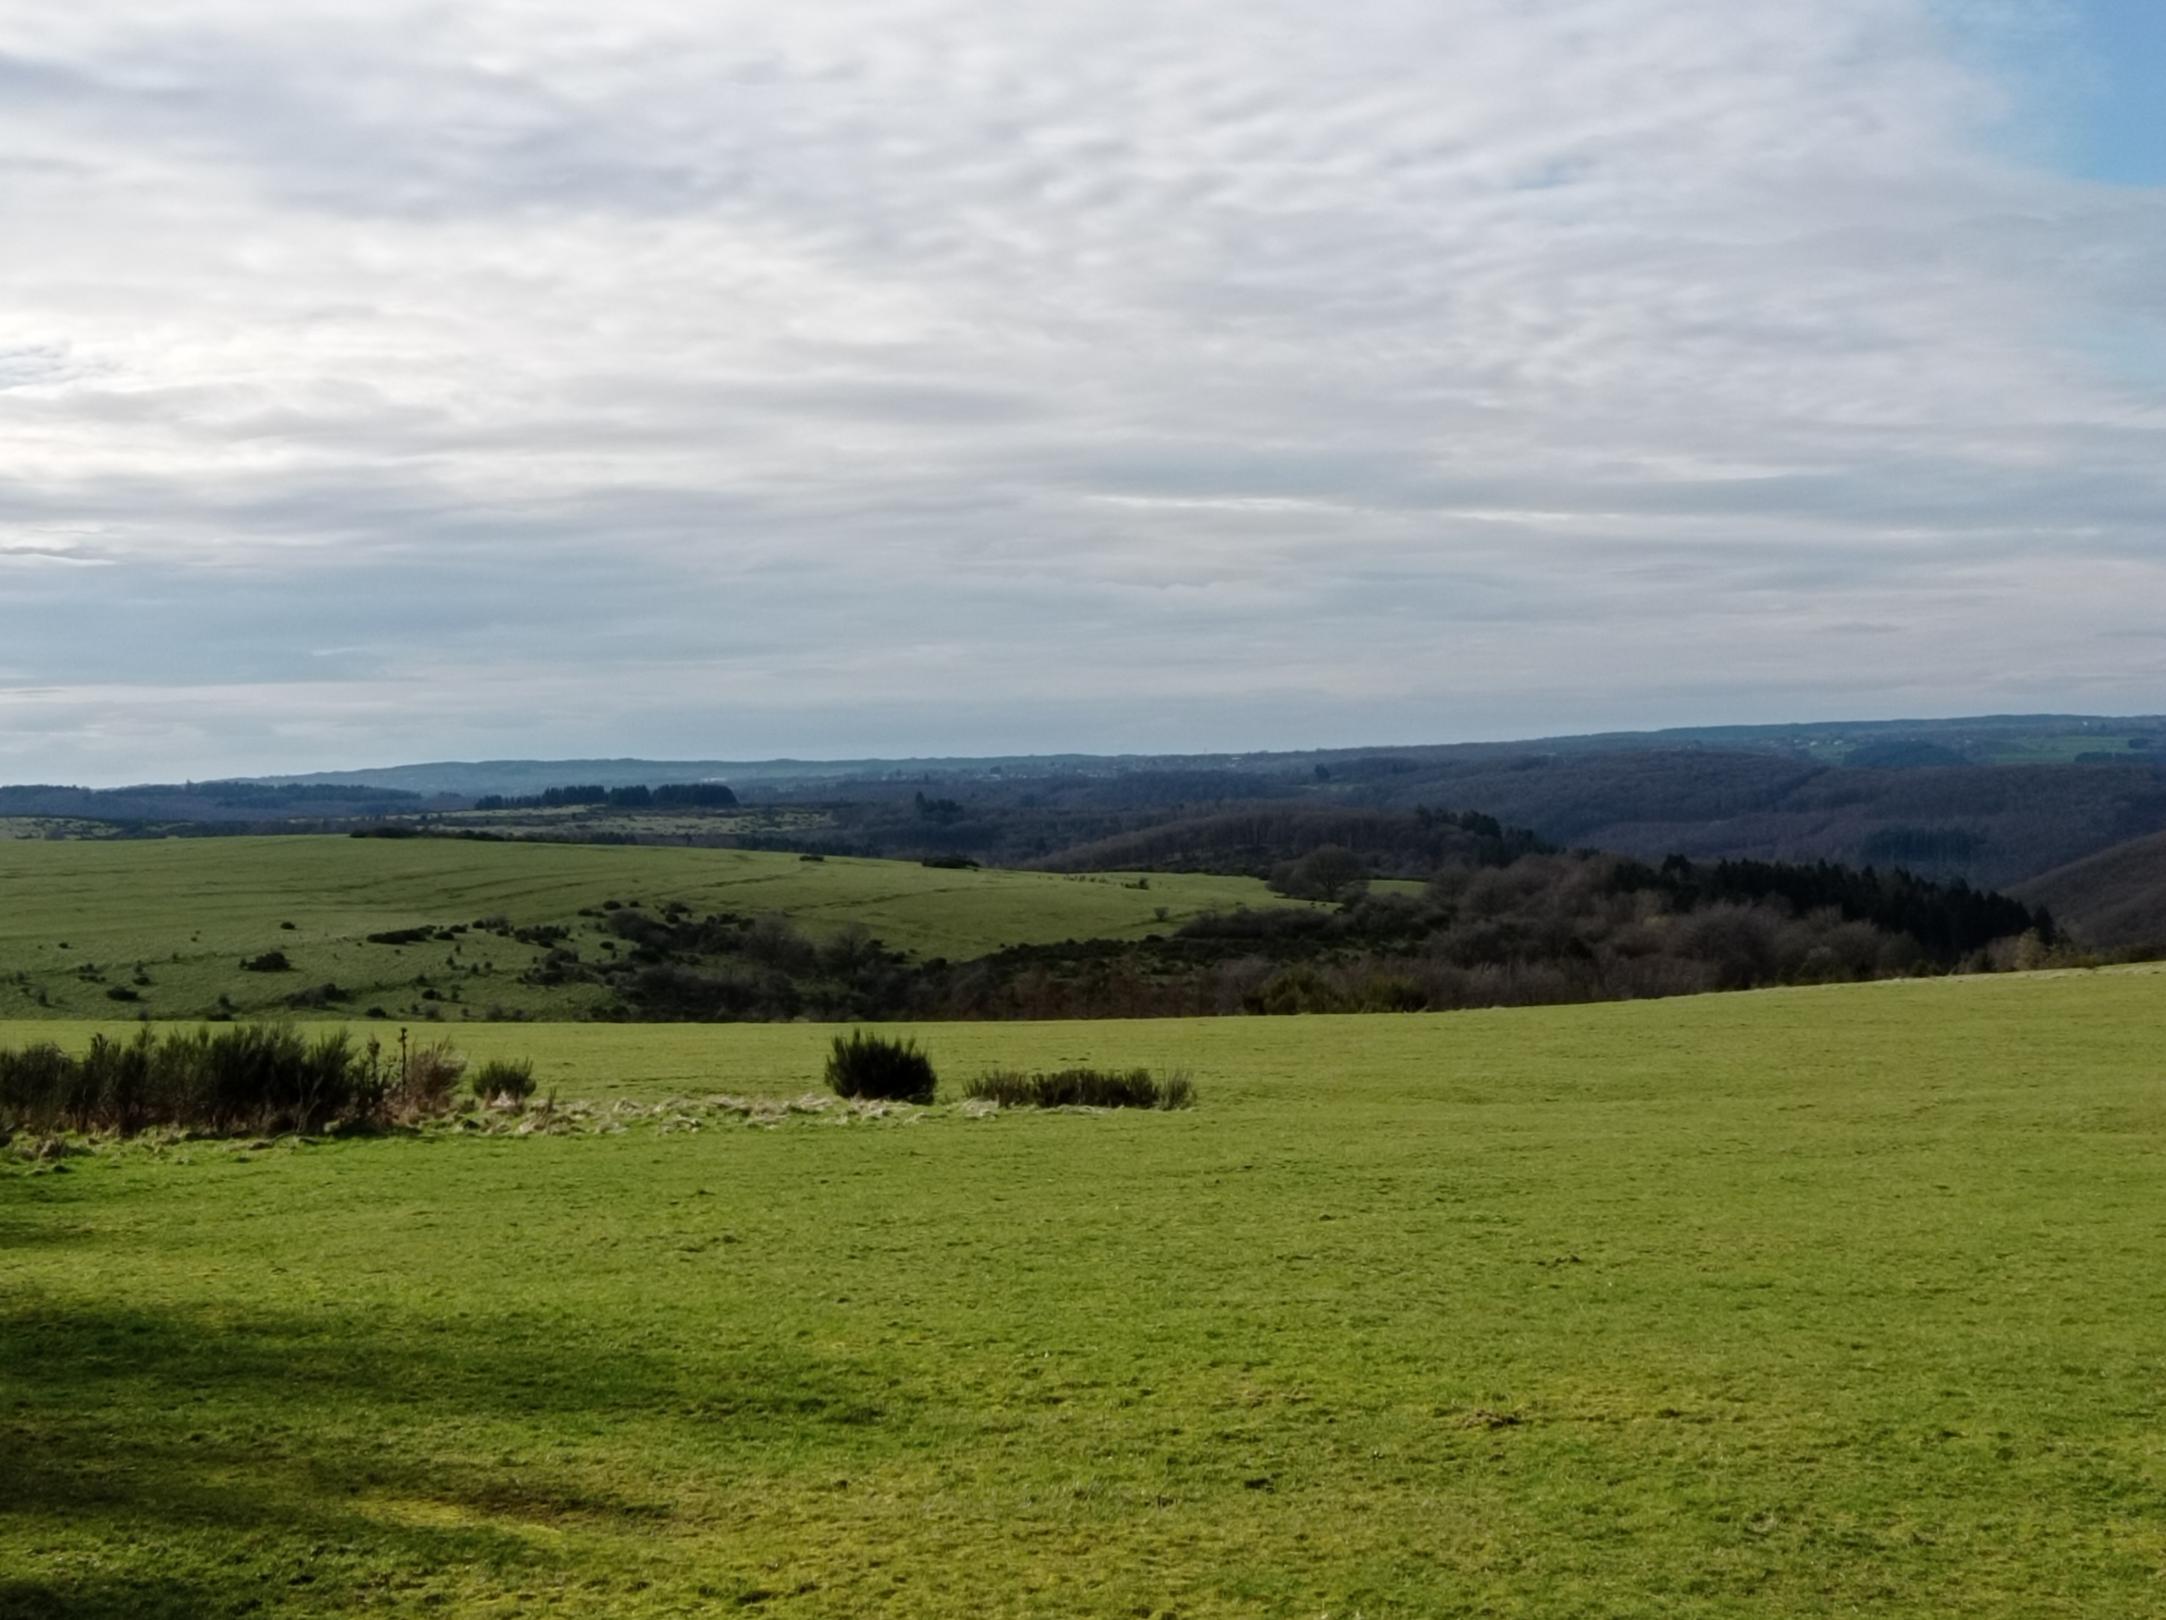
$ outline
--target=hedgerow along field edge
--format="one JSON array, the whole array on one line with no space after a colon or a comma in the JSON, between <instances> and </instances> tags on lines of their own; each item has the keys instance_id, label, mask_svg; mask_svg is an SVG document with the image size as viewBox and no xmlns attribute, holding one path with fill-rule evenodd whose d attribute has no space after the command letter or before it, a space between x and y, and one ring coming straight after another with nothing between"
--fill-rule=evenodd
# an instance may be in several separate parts
<instances>
[{"instance_id":1,"label":"hedgerow along field edge","mask_svg":"<svg viewBox=\"0 0 2166 1620\"><path fill-rule=\"evenodd\" d=\"M1972 979L1450 1016L918 1028L949 1086L978 1066L1148 1063L1193 1071L1200 1106L1177 1114L1031 1114L584 1135L114 1148L2 1177L0 1608L90 1614L560 1613L1402 1615L2134 1614L2155 1605L2166 1555L2158 1343L2166 976L2132 973ZM526 1053L567 1096L811 1090L832 1031L809 1026L525 1026L455 1030L473 1056Z\"/></svg>"}]
</instances>

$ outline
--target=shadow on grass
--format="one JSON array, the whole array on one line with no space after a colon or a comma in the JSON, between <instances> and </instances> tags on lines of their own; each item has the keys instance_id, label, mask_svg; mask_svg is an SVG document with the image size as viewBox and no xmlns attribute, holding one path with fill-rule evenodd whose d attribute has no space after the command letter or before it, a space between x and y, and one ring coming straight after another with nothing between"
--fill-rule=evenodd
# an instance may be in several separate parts
<instances>
[{"instance_id":1,"label":"shadow on grass","mask_svg":"<svg viewBox=\"0 0 2166 1620\"><path fill-rule=\"evenodd\" d=\"M138 1581L86 1577L76 1581L45 1583L0 1577L0 1616L10 1620L43 1620L43 1616L66 1620L195 1620L202 1616L236 1612L231 1605L223 1605L217 1594L192 1583L148 1578Z\"/></svg>"},{"instance_id":2,"label":"shadow on grass","mask_svg":"<svg viewBox=\"0 0 2166 1620\"><path fill-rule=\"evenodd\" d=\"M442 1603L451 1590L547 1587L575 1578L567 1539L618 1544L635 1561L663 1558L689 1453L755 1469L762 1453L856 1444L889 1421L892 1390L872 1401L868 1376L809 1356L706 1355L667 1361L633 1351L595 1350L537 1323L359 1322L349 1318L255 1317L240 1319L39 1303L0 1310L0 1617L329 1612L398 1597ZM579 1456L581 1436L601 1436L607 1454ZM655 1469L654 1456L674 1458L674 1473Z\"/></svg>"}]
</instances>

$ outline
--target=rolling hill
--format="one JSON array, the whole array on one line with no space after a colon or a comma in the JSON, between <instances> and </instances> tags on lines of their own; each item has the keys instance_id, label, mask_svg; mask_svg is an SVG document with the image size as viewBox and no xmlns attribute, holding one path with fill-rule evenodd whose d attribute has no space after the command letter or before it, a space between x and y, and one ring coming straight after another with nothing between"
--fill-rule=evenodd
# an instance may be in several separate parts
<instances>
[{"instance_id":1,"label":"rolling hill","mask_svg":"<svg viewBox=\"0 0 2166 1620\"><path fill-rule=\"evenodd\" d=\"M2052 871L2019 886L2017 892L2028 902L2045 905L2078 938L2101 949L2118 950L2166 946L2166 832L2134 839Z\"/></svg>"},{"instance_id":2,"label":"rolling hill","mask_svg":"<svg viewBox=\"0 0 2166 1620\"><path fill-rule=\"evenodd\" d=\"M1083 939L1136 939L1212 910L1282 903L1255 879L1192 875L1114 876L936 869L905 862L823 859L750 851L304 836L101 842L0 840L0 1016L149 1014L158 1018L310 1009L294 1000L332 984L341 994L315 1010L386 1008L462 1018L493 1014L581 1016L609 999L596 985L531 983L531 971L559 947L612 955L631 944L613 924L620 913L783 917L817 940L854 923L910 957L971 957L1010 947ZM277 951L288 967L250 972L240 965Z\"/></svg>"}]
</instances>

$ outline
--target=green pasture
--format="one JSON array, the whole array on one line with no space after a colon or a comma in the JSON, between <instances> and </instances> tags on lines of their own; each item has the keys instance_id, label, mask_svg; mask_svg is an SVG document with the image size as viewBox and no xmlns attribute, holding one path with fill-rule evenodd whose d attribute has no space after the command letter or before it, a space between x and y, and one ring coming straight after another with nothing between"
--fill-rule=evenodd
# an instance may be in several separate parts
<instances>
[{"instance_id":1,"label":"green pasture","mask_svg":"<svg viewBox=\"0 0 2166 1620\"><path fill-rule=\"evenodd\" d=\"M613 1134L131 1145L0 1172L0 1612L11 1615L1530 1616L2130 1616L2161 1611L2166 1558L2166 974L2137 972L1966 979L1446 1016L940 1026L917 1030L951 1085L983 1065L1087 1062L1191 1069L1200 1103L1186 1114L966 1116L947 1105L879 1122L672 1127L670 1111ZM520 1026L448 1030L475 1055L529 1054L565 1097L789 1096L813 1086L829 1031L812 1026ZM87 1039L88 1025L33 1021L0 1037Z\"/></svg>"},{"instance_id":2,"label":"green pasture","mask_svg":"<svg viewBox=\"0 0 2166 1620\"><path fill-rule=\"evenodd\" d=\"M698 912L781 913L816 934L859 922L890 945L922 957L969 958L1009 945L1079 938L1137 938L1207 910L1282 902L1255 879L1201 876L945 870L898 862L726 850L296 835L284 837L101 841L0 840L0 1016L203 1016L225 994L240 1013L276 1011L293 992L330 981L349 993L353 1011L378 1003L394 1013L414 1002L416 975L427 974L447 998L438 1011L452 1019L500 1012L576 1014L606 998L597 986L532 987L518 979L543 951L499 936L400 946L367 944L367 934L502 915L516 925L571 924L590 947L604 936L599 920L577 915L613 900L655 907L679 899ZM242 959L283 950L294 971L276 974L241 972ZM124 1004L109 995L117 986L141 998Z\"/></svg>"},{"instance_id":3,"label":"green pasture","mask_svg":"<svg viewBox=\"0 0 2166 1620\"><path fill-rule=\"evenodd\" d=\"M2140 763L2149 756L2131 749L2137 735L2124 732L2037 733L2009 739L1990 747L1985 756L1986 762L1998 764L2065 764L2089 754L2127 754L2131 760Z\"/></svg>"}]
</instances>

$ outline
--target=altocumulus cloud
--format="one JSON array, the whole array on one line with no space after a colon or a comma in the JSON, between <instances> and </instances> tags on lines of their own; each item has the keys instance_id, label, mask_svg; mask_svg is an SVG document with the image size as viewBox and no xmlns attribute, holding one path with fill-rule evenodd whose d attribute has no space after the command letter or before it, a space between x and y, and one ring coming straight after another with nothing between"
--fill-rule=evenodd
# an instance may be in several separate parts
<instances>
[{"instance_id":1,"label":"altocumulus cloud","mask_svg":"<svg viewBox=\"0 0 2166 1620\"><path fill-rule=\"evenodd\" d=\"M1997 70L1980 36L2006 8L1889 0L1740 5L1734 0L1104 0L1019 7L951 1L419 5L113 0L74 8L0 2L0 776L111 780L482 752L832 753L1276 746L1835 713L2160 705L2166 497L2166 199L2084 180L2036 158L2065 108Z\"/></svg>"}]
</instances>

